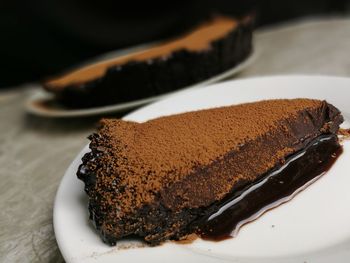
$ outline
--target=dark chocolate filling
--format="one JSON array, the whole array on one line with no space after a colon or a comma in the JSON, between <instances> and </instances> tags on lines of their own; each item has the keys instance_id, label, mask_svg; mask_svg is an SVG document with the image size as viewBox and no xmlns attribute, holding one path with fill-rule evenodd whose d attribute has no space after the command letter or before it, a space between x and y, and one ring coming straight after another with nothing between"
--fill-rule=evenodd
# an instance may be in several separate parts
<instances>
[{"instance_id":1,"label":"dark chocolate filling","mask_svg":"<svg viewBox=\"0 0 350 263\"><path fill-rule=\"evenodd\" d=\"M196 222L197 233L204 239L215 240L222 240L234 236L241 226L257 218L265 212L293 198L296 194L304 189L322 175L330 168L342 151L342 147L340 146L336 135L332 134L319 136L311 142L302 150L294 154L287 158L285 163L264 175L261 180L241 190L232 194L217 206L217 210L210 215L203 218L198 222Z\"/></svg>"}]
</instances>

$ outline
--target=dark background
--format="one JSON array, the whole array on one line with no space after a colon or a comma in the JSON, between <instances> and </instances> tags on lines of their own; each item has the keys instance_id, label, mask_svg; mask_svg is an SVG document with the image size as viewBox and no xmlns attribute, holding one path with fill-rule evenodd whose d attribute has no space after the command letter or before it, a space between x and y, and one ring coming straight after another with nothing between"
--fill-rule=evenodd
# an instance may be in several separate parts
<instances>
[{"instance_id":1,"label":"dark background","mask_svg":"<svg viewBox=\"0 0 350 263\"><path fill-rule=\"evenodd\" d=\"M87 0L35 0L29 1L14 0L0 2L0 30L1 34L0 57L0 87L13 86L26 82L37 81L48 76L59 73L66 68L103 53L125 47L170 37L184 31L213 13L220 13L238 15L248 12L256 12L256 26L258 27L304 16L327 15L348 15L350 11L350 0L298 0L294 1L266 0L257 1L247 0L221 0L155 1L129 1L101 0L97 1Z\"/></svg>"}]
</instances>

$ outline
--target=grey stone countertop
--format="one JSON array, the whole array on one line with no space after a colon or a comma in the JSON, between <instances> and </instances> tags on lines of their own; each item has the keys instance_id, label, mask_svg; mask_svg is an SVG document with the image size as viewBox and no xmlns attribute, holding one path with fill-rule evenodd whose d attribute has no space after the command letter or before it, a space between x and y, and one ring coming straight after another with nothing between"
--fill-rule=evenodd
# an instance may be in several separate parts
<instances>
[{"instance_id":1,"label":"grey stone countertop","mask_svg":"<svg viewBox=\"0 0 350 263\"><path fill-rule=\"evenodd\" d=\"M53 202L60 181L67 167L83 146L88 142L86 138L94 129L98 118L60 119L39 118L25 113L24 104L35 88L31 87L23 87L0 92L0 223L0 262L64 262L56 243L52 224ZM284 74L314 74L350 76L350 19L333 18L312 18L294 21L276 26L263 28L257 31L255 35L255 46L258 56L255 62L235 77L244 78L254 76ZM122 117L126 113L117 113L115 117Z\"/></svg>"}]
</instances>

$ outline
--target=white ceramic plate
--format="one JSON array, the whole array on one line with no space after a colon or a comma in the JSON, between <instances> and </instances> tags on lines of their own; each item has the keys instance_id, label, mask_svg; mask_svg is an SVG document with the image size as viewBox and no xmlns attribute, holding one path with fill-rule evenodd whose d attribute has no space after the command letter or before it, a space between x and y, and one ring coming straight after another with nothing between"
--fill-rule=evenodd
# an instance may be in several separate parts
<instances>
[{"instance_id":1,"label":"white ceramic plate","mask_svg":"<svg viewBox=\"0 0 350 263\"><path fill-rule=\"evenodd\" d=\"M138 107L161 99L178 92L179 90L172 92L142 99L105 106L81 109L69 109L55 103L54 96L40 88L28 100L26 104L26 110L30 113L44 117L77 117L98 115L123 111ZM257 58L257 53L254 51L246 60L232 68L218 75L212 77L199 83L194 84L188 87L185 87L180 90L198 88L215 83L239 73L252 63Z\"/></svg>"},{"instance_id":2,"label":"white ceramic plate","mask_svg":"<svg viewBox=\"0 0 350 263\"><path fill-rule=\"evenodd\" d=\"M58 244L64 257L67 262L189 262L232 262L259 263L263 262L276 263L292 262L325 263L341 263L348 262L350 257L350 175L350 142L345 140L343 153L328 173L289 202L264 214L261 218L243 227L236 238L218 242L197 240L191 244L178 244L170 242L158 247L139 247L131 241L124 241L115 247L111 247L103 243L88 220L87 201L83 188L83 183L76 178L76 172L82 156L88 149L87 145L78 155L66 172L58 190L54 207L54 228ZM194 90L187 90L129 114L124 119L141 122L160 116L194 110L274 98L308 98L325 99L339 108L346 119L345 125L349 126L350 114L350 78L311 76L278 76L274 77L255 78L226 82ZM122 249L131 243L134 248Z\"/></svg>"}]
</instances>

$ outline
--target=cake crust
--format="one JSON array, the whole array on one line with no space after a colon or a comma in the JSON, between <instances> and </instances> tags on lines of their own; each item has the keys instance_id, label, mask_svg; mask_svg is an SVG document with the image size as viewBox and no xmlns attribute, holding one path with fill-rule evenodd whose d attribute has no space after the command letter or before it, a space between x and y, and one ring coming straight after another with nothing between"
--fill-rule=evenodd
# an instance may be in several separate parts
<instances>
[{"instance_id":1,"label":"cake crust","mask_svg":"<svg viewBox=\"0 0 350 263\"><path fill-rule=\"evenodd\" d=\"M286 157L299 150L321 134L336 133L343 119L339 111L333 106L324 101L304 99L293 100L273 100L192 112L155 119L141 124L119 120L103 120L99 132L91 136L90 152L84 157L77 176L84 181L89 199L90 216L106 242L113 244L121 237L136 234L152 244L156 244L167 239L179 239L190 233L187 226L204 215L212 204L219 201L232 192L237 190L258 179L262 175L277 165L284 162Z\"/></svg>"}]
</instances>

